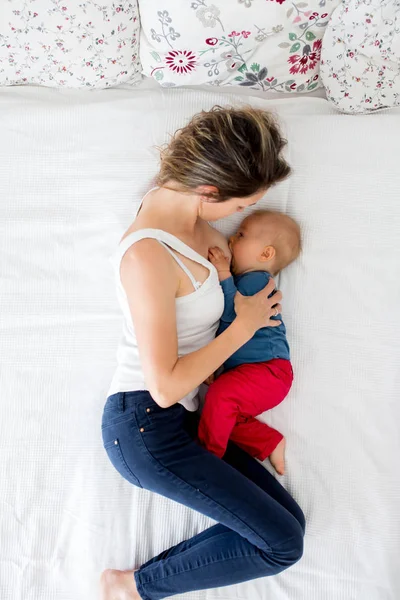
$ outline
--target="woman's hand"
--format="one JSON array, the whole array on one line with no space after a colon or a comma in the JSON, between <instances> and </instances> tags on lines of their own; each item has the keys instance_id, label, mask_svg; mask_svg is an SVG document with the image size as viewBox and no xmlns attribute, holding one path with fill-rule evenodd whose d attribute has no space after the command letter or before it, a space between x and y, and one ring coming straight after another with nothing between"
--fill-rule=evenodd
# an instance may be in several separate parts
<instances>
[{"instance_id":1,"label":"woman's hand","mask_svg":"<svg viewBox=\"0 0 400 600\"><path fill-rule=\"evenodd\" d=\"M268 297L275 291L275 281L271 278L265 288L252 296L244 296L238 292L235 297L235 310L237 317L241 324L248 332L251 337L255 334L258 329L268 326L272 327L276 327L280 325L282 321L271 319L281 313L281 308L280 302L282 298L282 292L276 291L272 297Z\"/></svg>"}]
</instances>

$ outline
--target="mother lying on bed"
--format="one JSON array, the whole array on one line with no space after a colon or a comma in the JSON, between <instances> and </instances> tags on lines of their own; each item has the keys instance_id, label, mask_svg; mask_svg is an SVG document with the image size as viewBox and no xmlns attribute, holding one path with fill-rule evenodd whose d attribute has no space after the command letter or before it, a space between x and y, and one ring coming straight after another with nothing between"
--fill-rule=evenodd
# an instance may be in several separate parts
<instances>
[{"instance_id":1,"label":"mother lying on bed","mask_svg":"<svg viewBox=\"0 0 400 600\"><path fill-rule=\"evenodd\" d=\"M300 559L303 547L304 517L294 500L260 463L231 443L222 461L196 443L198 386L254 335L258 328L280 324L270 318L278 313L273 307L282 297L280 292L268 299L276 284L271 280L264 290L251 297L236 296L236 319L218 338L214 338L223 309L224 301L216 270L207 259L209 247L219 246L229 255L226 239L207 223L230 215L256 203L271 186L288 176L290 168L280 154L285 143L269 112L252 109L216 109L195 116L189 124L177 133L163 154L157 188L146 194L137 217L124 236L116 256L118 294L124 315L124 335L118 354L118 366L105 407L102 424L104 445L111 462L121 475L131 483L170 498L204 514L219 522L207 530L165 551L134 571L106 570L102 577L103 600L156 600L190 591L229 585L279 573Z\"/></svg>"}]
</instances>

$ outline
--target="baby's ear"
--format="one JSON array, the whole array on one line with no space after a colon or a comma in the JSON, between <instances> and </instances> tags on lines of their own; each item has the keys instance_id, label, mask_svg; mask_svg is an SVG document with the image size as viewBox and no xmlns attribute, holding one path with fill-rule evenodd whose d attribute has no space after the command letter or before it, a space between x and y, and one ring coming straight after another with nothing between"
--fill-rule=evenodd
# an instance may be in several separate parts
<instances>
[{"instance_id":1,"label":"baby's ear","mask_svg":"<svg viewBox=\"0 0 400 600\"><path fill-rule=\"evenodd\" d=\"M261 254L260 259L262 262L266 262L271 260L275 258L276 254L276 249L272 246L266 246L263 250Z\"/></svg>"}]
</instances>

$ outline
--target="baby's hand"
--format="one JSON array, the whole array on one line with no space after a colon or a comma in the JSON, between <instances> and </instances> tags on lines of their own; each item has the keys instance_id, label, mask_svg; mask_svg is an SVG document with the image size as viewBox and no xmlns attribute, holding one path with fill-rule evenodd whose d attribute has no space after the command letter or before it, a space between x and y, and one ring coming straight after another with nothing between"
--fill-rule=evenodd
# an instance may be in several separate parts
<instances>
[{"instance_id":1,"label":"baby's hand","mask_svg":"<svg viewBox=\"0 0 400 600\"><path fill-rule=\"evenodd\" d=\"M221 281L230 277L231 276L230 267L230 259L224 255L223 251L218 247L214 247L209 249L209 260L214 266L218 270L219 280Z\"/></svg>"}]
</instances>

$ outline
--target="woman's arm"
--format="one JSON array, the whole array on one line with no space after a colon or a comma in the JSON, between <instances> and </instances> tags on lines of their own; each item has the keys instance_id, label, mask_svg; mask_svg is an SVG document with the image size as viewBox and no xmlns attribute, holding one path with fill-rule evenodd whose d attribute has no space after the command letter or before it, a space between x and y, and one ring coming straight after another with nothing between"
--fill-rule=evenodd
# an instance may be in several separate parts
<instances>
[{"instance_id":1,"label":"woman's arm","mask_svg":"<svg viewBox=\"0 0 400 600\"><path fill-rule=\"evenodd\" d=\"M147 386L152 397L160 406L167 407L177 402L203 382L211 374L234 352L252 336L240 323L202 349L178 359L178 349L175 300L179 282L174 266L168 254L156 240L142 240L134 245L124 256L121 265L121 280L127 294L138 343L141 361Z\"/></svg>"},{"instance_id":2,"label":"woman's arm","mask_svg":"<svg viewBox=\"0 0 400 600\"><path fill-rule=\"evenodd\" d=\"M179 281L171 259L168 254L157 241L146 239L137 243L126 252L121 264L121 280L127 295L135 329L144 376L149 391L155 401L161 406L166 408L176 403L203 382L210 374L214 372L236 351L249 340L257 329L267 324L272 313L268 302L262 301L250 306L247 301L254 298L240 298L237 309L238 317L226 331L206 346L188 355L178 358L178 349L175 302Z\"/></svg>"}]
</instances>

